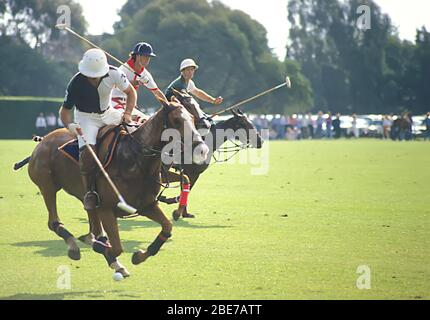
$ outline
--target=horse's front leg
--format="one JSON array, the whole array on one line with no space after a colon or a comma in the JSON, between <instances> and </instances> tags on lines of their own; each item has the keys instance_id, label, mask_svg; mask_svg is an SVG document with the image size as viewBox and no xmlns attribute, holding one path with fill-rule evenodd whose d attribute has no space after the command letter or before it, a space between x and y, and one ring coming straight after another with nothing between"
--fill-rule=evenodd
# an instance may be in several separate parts
<instances>
[{"instance_id":1,"label":"horse's front leg","mask_svg":"<svg viewBox=\"0 0 430 320\"><path fill-rule=\"evenodd\" d=\"M120 238L119 233L117 218L112 210L106 210L98 209L97 213L100 218L104 230L105 230L108 237L102 236L95 240L93 240L92 247L94 251L103 255L108 263L109 267L115 270L115 272L121 273L123 277L127 277L130 275L128 271L117 259L121 254L123 250Z\"/></svg>"},{"instance_id":2,"label":"horse's front leg","mask_svg":"<svg viewBox=\"0 0 430 320\"><path fill-rule=\"evenodd\" d=\"M141 214L145 216L161 225L162 230L152 243L147 247L146 251L140 250L134 253L132 257L132 263L135 265L142 263L148 258L157 254L163 245L171 236L172 228L172 224L170 220L166 216L157 204L150 209Z\"/></svg>"},{"instance_id":3,"label":"horse's front leg","mask_svg":"<svg viewBox=\"0 0 430 320\"><path fill-rule=\"evenodd\" d=\"M90 210L92 211L87 211L89 224L89 233L81 236L78 239L82 242L90 246L92 246L94 240L100 238L104 236L104 232L97 210Z\"/></svg>"}]
</instances>

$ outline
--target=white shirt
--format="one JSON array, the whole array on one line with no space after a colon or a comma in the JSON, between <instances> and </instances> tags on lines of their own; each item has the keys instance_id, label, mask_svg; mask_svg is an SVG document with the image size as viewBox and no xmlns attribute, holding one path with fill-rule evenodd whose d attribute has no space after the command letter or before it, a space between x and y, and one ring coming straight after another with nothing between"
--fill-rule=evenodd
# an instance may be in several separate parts
<instances>
[{"instance_id":1,"label":"white shirt","mask_svg":"<svg viewBox=\"0 0 430 320\"><path fill-rule=\"evenodd\" d=\"M133 60L129 59L126 64L131 68L129 68L124 65L120 66L118 69L124 73L129 81L137 80L139 81L139 85L133 87L137 90L141 84L144 85L148 90L154 91L158 89L158 87L151 74L147 69L143 68L137 73L141 76L139 77L133 72L130 69L134 70L134 64ZM115 88L112 93L112 98L121 98L126 99L126 94L120 90Z\"/></svg>"},{"instance_id":2,"label":"white shirt","mask_svg":"<svg viewBox=\"0 0 430 320\"><path fill-rule=\"evenodd\" d=\"M191 93L195 93L196 89L197 89L193 80L191 79L190 79L187 86L187 91Z\"/></svg>"},{"instance_id":3,"label":"white shirt","mask_svg":"<svg viewBox=\"0 0 430 320\"><path fill-rule=\"evenodd\" d=\"M55 115L50 115L46 118L47 122L47 125L50 126L56 126L56 124L57 120Z\"/></svg>"},{"instance_id":4,"label":"white shirt","mask_svg":"<svg viewBox=\"0 0 430 320\"><path fill-rule=\"evenodd\" d=\"M40 128L41 127L45 127L47 126L45 117L39 116L38 118L37 116L36 123L36 127Z\"/></svg>"}]
</instances>

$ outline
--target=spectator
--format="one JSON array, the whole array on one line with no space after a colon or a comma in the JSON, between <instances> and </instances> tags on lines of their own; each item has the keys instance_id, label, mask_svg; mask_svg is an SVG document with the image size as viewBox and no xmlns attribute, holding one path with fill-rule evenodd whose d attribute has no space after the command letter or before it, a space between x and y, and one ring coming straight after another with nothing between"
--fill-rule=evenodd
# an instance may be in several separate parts
<instances>
[{"instance_id":1,"label":"spectator","mask_svg":"<svg viewBox=\"0 0 430 320\"><path fill-rule=\"evenodd\" d=\"M260 115L257 115L257 116L254 121L254 124L258 132L261 132L262 126L262 119Z\"/></svg>"},{"instance_id":2,"label":"spectator","mask_svg":"<svg viewBox=\"0 0 430 320\"><path fill-rule=\"evenodd\" d=\"M339 139L341 136L341 128L340 113L337 113L336 118L337 119L334 119L332 123L335 134L335 139Z\"/></svg>"},{"instance_id":3,"label":"spectator","mask_svg":"<svg viewBox=\"0 0 430 320\"><path fill-rule=\"evenodd\" d=\"M332 137L332 124L333 120L332 117L331 112L328 112L328 116L326 120L326 137L329 139L333 138Z\"/></svg>"},{"instance_id":4,"label":"spectator","mask_svg":"<svg viewBox=\"0 0 430 320\"><path fill-rule=\"evenodd\" d=\"M36 134L39 136L43 136L46 134L47 126L46 120L43 113L40 113L36 120L35 127L36 125Z\"/></svg>"},{"instance_id":5,"label":"spectator","mask_svg":"<svg viewBox=\"0 0 430 320\"><path fill-rule=\"evenodd\" d=\"M288 123L287 127L289 127L294 130L296 129L297 125L297 116L295 115L291 115L288 119Z\"/></svg>"},{"instance_id":6,"label":"spectator","mask_svg":"<svg viewBox=\"0 0 430 320\"><path fill-rule=\"evenodd\" d=\"M306 118L308 122L308 131L309 139L313 139L314 137L314 121L313 121L311 113L308 113L306 116Z\"/></svg>"},{"instance_id":7,"label":"spectator","mask_svg":"<svg viewBox=\"0 0 430 320\"><path fill-rule=\"evenodd\" d=\"M271 124L271 128L275 133L276 131L276 135L274 139L279 139L280 137L280 117L277 115L272 119Z\"/></svg>"},{"instance_id":8,"label":"spectator","mask_svg":"<svg viewBox=\"0 0 430 320\"><path fill-rule=\"evenodd\" d=\"M391 118L387 115L385 115L383 121L383 139L389 139L391 135L391 133L390 133L393 122Z\"/></svg>"},{"instance_id":9,"label":"spectator","mask_svg":"<svg viewBox=\"0 0 430 320\"><path fill-rule=\"evenodd\" d=\"M413 123L412 114L413 113L410 112L406 113L405 118L407 122L406 131L406 140L409 141L413 139L413 135L412 133L413 127Z\"/></svg>"},{"instance_id":10,"label":"spectator","mask_svg":"<svg viewBox=\"0 0 430 320\"><path fill-rule=\"evenodd\" d=\"M396 115L396 116L393 117L394 121L392 122L391 131L391 139L395 141L395 140L399 139L400 141L401 137L400 131L401 121L401 117Z\"/></svg>"},{"instance_id":11,"label":"spectator","mask_svg":"<svg viewBox=\"0 0 430 320\"><path fill-rule=\"evenodd\" d=\"M281 115L279 126L279 135L280 139L285 139L286 133L286 127L288 123L288 119L287 121L288 116L287 115L283 115L282 117Z\"/></svg>"},{"instance_id":12,"label":"spectator","mask_svg":"<svg viewBox=\"0 0 430 320\"><path fill-rule=\"evenodd\" d=\"M298 136L297 131L293 128L290 126L288 126L286 132L286 139L289 140L297 140Z\"/></svg>"},{"instance_id":13,"label":"spectator","mask_svg":"<svg viewBox=\"0 0 430 320\"><path fill-rule=\"evenodd\" d=\"M430 140L430 112L428 112L426 117L424 121L424 123L426 127L425 140Z\"/></svg>"},{"instance_id":14,"label":"spectator","mask_svg":"<svg viewBox=\"0 0 430 320\"><path fill-rule=\"evenodd\" d=\"M300 114L298 114L297 123L297 127L300 133L300 139L307 139L308 137L308 122L304 115Z\"/></svg>"},{"instance_id":15,"label":"spectator","mask_svg":"<svg viewBox=\"0 0 430 320\"><path fill-rule=\"evenodd\" d=\"M323 112L319 110L316 122L316 127L315 138L320 139L323 137L323 122L324 124Z\"/></svg>"},{"instance_id":16,"label":"spectator","mask_svg":"<svg viewBox=\"0 0 430 320\"><path fill-rule=\"evenodd\" d=\"M357 124L357 117L355 113L352 116L352 131L353 135L355 138L359 138L360 134L359 135L359 130Z\"/></svg>"},{"instance_id":17,"label":"spectator","mask_svg":"<svg viewBox=\"0 0 430 320\"><path fill-rule=\"evenodd\" d=\"M270 129L269 121L268 120L267 114L265 114L262 118L261 123L262 123L261 127L262 125L262 129Z\"/></svg>"},{"instance_id":18,"label":"spectator","mask_svg":"<svg viewBox=\"0 0 430 320\"><path fill-rule=\"evenodd\" d=\"M47 128L47 132L50 132L56 129L57 121L57 119L54 113L51 112L46 118Z\"/></svg>"}]
</instances>

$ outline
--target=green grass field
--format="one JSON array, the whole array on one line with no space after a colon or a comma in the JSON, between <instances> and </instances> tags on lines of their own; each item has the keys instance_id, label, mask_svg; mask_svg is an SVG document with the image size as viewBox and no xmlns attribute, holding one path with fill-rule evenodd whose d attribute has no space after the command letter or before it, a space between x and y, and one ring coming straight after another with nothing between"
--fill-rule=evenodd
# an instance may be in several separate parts
<instances>
[{"instance_id":1,"label":"green grass field","mask_svg":"<svg viewBox=\"0 0 430 320\"><path fill-rule=\"evenodd\" d=\"M197 219L174 223L173 237L156 256L139 266L133 266L130 261L132 252L139 247L145 248L159 232L158 226L144 218L119 221L125 251L120 260L131 271L131 277L121 282L115 282L103 258L82 244L82 260L75 262L67 259L65 243L47 228L47 213L38 189L30 180L25 169L14 174L11 169L14 162L27 156L35 146L31 141L0 141L0 298L9 299L430 299L430 143L420 142L407 143L362 140L358 141L274 142L270 144L270 170L267 176L254 176L250 174L251 165L217 165L210 168L190 195L190 212L197 214ZM77 236L88 231L86 216L79 202L62 192L59 198L59 214L70 231ZM356 269L362 265L369 266L371 273L371 289L359 290L355 284L359 276ZM56 272L60 266L69 266L71 274L71 289L57 289L57 279L62 275ZM170 217L174 207L162 206Z\"/></svg>"}]
</instances>

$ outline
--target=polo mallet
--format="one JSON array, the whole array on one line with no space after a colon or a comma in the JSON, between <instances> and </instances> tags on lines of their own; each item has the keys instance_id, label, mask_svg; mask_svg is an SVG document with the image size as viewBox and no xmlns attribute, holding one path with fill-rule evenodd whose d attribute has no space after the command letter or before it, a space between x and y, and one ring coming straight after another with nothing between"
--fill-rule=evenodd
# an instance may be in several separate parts
<instances>
[{"instance_id":1,"label":"polo mallet","mask_svg":"<svg viewBox=\"0 0 430 320\"><path fill-rule=\"evenodd\" d=\"M78 134L81 137L85 145L89 151L98 166L108 182L117 196L119 200L117 207L126 212L131 214L135 214L138 210L127 204L117 188L104 168L93 149L92 148L87 142L80 128Z\"/></svg>"},{"instance_id":2,"label":"polo mallet","mask_svg":"<svg viewBox=\"0 0 430 320\"><path fill-rule=\"evenodd\" d=\"M245 100L238 103L228 108L215 113L211 115L211 118L218 115L222 114L232 109L236 108L240 106L256 99L271 92L283 87L286 86L291 89L291 81L289 77L288 76L285 78L285 82L277 86L263 92Z\"/></svg>"},{"instance_id":3,"label":"polo mallet","mask_svg":"<svg viewBox=\"0 0 430 320\"><path fill-rule=\"evenodd\" d=\"M132 72L139 77L141 77L141 75L136 72L127 64L121 61L95 44L84 37L80 35L68 27L67 24L57 24L55 27L60 30L65 30L76 36L78 38L82 40L91 46L101 50L109 57L121 65L123 65L129 69Z\"/></svg>"}]
</instances>

